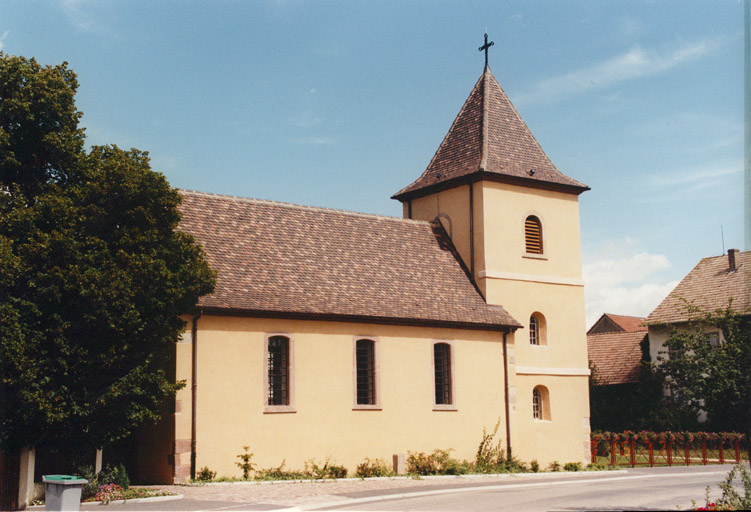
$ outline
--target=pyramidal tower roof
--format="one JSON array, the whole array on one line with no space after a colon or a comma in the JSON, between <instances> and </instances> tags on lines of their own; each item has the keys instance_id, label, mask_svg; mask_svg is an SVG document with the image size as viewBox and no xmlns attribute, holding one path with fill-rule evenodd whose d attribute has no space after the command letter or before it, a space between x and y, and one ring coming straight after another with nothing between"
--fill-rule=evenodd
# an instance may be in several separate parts
<instances>
[{"instance_id":1,"label":"pyramidal tower roof","mask_svg":"<svg viewBox=\"0 0 751 512\"><path fill-rule=\"evenodd\" d=\"M395 194L393 198L403 201L466 183L484 179L578 194L590 189L586 185L565 175L557 169L547 156L488 67L486 66L482 75L477 82L427 168L418 179Z\"/></svg>"}]
</instances>

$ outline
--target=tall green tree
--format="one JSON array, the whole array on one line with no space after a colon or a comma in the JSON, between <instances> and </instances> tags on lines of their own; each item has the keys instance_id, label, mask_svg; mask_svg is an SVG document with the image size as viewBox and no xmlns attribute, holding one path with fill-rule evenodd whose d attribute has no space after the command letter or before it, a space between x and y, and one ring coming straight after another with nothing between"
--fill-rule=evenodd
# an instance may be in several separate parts
<instances>
[{"instance_id":1,"label":"tall green tree","mask_svg":"<svg viewBox=\"0 0 751 512\"><path fill-rule=\"evenodd\" d=\"M668 399L678 406L689 410L696 414L703 410L707 416L708 427L717 431L749 432L751 424L751 318L748 313L742 314L734 310L732 303L723 310L712 312L703 312L690 308L692 319L686 329L672 329L666 344L672 357L663 355L658 358L658 371L662 373L669 395ZM707 333L709 327L719 328L722 333L722 342L718 345L710 343Z\"/></svg>"},{"instance_id":2,"label":"tall green tree","mask_svg":"<svg viewBox=\"0 0 751 512\"><path fill-rule=\"evenodd\" d=\"M171 348L185 325L179 316L192 310L200 296L212 292L215 278L195 240L178 230L180 194L171 188L163 175L151 170L147 153L134 149L126 151L112 145L85 150L83 131L78 125L81 114L75 107L76 75L65 65L41 66L33 60L0 54L0 450L11 450L24 446L105 446L128 435L140 424L158 419L165 399L181 387L168 372Z\"/></svg>"}]
</instances>

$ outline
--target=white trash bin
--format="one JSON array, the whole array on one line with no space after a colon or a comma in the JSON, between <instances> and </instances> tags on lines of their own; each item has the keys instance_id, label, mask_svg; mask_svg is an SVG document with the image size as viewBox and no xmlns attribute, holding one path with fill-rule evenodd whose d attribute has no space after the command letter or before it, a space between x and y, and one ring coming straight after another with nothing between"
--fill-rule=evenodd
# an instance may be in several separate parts
<instances>
[{"instance_id":1,"label":"white trash bin","mask_svg":"<svg viewBox=\"0 0 751 512\"><path fill-rule=\"evenodd\" d=\"M80 508L80 503L83 485L89 482L85 479L67 475L43 475L43 481L45 485L45 511L78 511Z\"/></svg>"}]
</instances>

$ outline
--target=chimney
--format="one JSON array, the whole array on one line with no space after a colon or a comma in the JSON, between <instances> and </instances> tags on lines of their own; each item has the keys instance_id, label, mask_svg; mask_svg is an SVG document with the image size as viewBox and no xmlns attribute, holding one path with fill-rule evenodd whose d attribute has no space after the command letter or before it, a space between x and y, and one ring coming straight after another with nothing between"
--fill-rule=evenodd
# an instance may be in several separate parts
<instances>
[{"instance_id":1,"label":"chimney","mask_svg":"<svg viewBox=\"0 0 751 512\"><path fill-rule=\"evenodd\" d=\"M729 249L728 252L729 269L728 272L731 273L737 271L737 256L740 250L736 249Z\"/></svg>"}]
</instances>

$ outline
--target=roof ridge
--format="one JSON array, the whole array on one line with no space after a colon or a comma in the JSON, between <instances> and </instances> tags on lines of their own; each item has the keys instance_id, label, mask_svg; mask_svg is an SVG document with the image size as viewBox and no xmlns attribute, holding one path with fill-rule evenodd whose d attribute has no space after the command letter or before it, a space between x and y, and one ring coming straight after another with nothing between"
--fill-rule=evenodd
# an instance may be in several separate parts
<instances>
[{"instance_id":1,"label":"roof ridge","mask_svg":"<svg viewBox=\"0 0 751 512\"><path fill-rule=\"evenodd\" d=\"M426 224L430 224L429 221L376 214L372 214L332 208L326 207L312 206L272 200L252 198L240 196L207 192L185 189L178 189L179 193L182 194L214 198L225 199L242 202L256 204L265 204L309 211L318 211L324 213L334 213L376 219L380 219L405 223Z\"/></svg>"},{"instance_id":2,"label":"roof ridge","mask_svg":"<svg viewBox=\"0 0 751 512\"><path fill-rule=\"evenodd\" d=\"M399 190L392 198L398 196L405 191L424 178L428 175L436 159L449 138L452 134L454 127L459 123L462 118L462 114L469 108L469 100L484 77L484 73L476 82L469 94L463 103L458 113L454 118L449 129L444 136L441 142L438 146L431 159L422 174L418 178L408 185Z\"/></svg>"},{"instance_id":3,"label":"roof ridge","mask_svg":"<svg viewBox=\"0 0 751 512\"><path fill-rule=\"evenodd\" d=\"M488 86L489 76L492 76L489 66L486 65L482 77L482 85L483 89L482 102L483 102L482 109L481 145L481 155L479 169L481 171L485 171L487 167L488 153L488 144L489 134L488 130L489 118L488 112L489 108L489 88Z\"/></svg>"}]
</instances>

